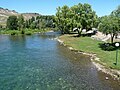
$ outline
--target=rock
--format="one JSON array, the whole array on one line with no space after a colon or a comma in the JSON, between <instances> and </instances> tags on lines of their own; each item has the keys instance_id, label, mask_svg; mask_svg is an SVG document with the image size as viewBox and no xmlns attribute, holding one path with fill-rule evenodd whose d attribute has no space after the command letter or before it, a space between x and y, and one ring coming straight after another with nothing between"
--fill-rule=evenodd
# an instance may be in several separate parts
<instances>
[{"instance_id":1,"label":"rock","mask_svg":"<svg viewBox=\"0 0 120 90\"><path fill-rule=\"evenodd\" d=\"M106 77L104 78L107 80L110 78Z\"/></svg>"},{"instance_id":2,"label":"rock","mask_svg":"<svg viewBox=\"0 0 120 90\"><path fill-rule=\"evenodd\" d=\"M73 48L71 47L67 47L71 50L73 50Z\"/></svg>"},{"instance_id":3,"label":"rock","mask_svg":"<svg viewBox=\"0 0 120 90\"><path fill-rule=\"evenodd\" d=\"M95 59L96 61L100 61L99 58L96 57Z\"/></svg>"}]
</instances>

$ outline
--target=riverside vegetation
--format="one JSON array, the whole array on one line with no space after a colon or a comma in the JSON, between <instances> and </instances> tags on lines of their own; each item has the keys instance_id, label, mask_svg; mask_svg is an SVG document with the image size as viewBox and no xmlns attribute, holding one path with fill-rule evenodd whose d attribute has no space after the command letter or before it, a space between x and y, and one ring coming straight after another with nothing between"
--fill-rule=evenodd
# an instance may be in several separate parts
<instances>
[{"instance_id":1,"label":"riverside vegetation","mask_svg":"<svg viewBox=\"0 0 120 90\"><path fill-rule=\"evenodd\" d=\"M51 30L51 28L46 28L41 30L39 29L24 29L20 31L21 30L0 30L0 34L4 34L13 35L31 35L35 33L43 33Z\"/></svg>"},{"instance_id":2,"label":"riverside vegetation","mask_svg":"<svg viewBox=\"0 0 120 90\"><path fill-rule=\"evenodd\" d=\"M53 16L42 16L32 17L31 19L27 20L26 21L22 15L17 16L19 17L13 15L11 16L9 16L6 23L6 27L2 28L2 25L0 29L0 34L4 34L17 35L21 35L25 34L26 35L30 35L34 33L46 32L47 31L52 30L54 29Z\"/></svg>"}]
</instances>

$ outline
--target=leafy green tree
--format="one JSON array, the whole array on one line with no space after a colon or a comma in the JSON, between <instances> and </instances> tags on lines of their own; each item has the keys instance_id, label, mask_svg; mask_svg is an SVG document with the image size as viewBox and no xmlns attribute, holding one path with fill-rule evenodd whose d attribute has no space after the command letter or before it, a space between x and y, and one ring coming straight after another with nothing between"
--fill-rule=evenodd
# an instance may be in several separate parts
<instances>
[{"instance_id":1,"label":"leafy green tree","mask_svg":"<svg viewBox=\"0 0 120 90\"><path fill-rule=\"evenodd\" d=\"M63 33L63 29L62 26L63 28L61 21L61 7L59 7L56 9L57 11L55 19L56 25L59 30L61 30L62 34Z\"/></svg>"},{"instance_id":2,"label":"leafy green tree","mask_svg":"<svg viewBox=\"0 0 120 90\"><path fill-rule=\"evenodd\" d=\"M77 28L78 34L80 36L83 29L86 29L87 31L91 29L96 25L97 26L96 22L97 24L97 16L93 10L92 11L91 5L87 4L83 4L79 3L78 5L75 5L69 8L67 5L66 7L66 5L61 8L62 7L58 7L57 9L56 18L56 25L62 32L63 33L69 33L70 31L70 29Z\"/></svg>"},{"instance_id":3,"label":"leafy green tree","mask_svg":"<svg viewBox=\"0 0 120 90\"><path fill-rule=\"evenodd\" d=\"M32 23L31 23L30 27L31 29L35 29L36 27L36 23L34 22Z\"/></svg>"},{"instance_id":4,"label":"leafy green tree","mask_svg":"<svg viewBox=\"0 0 120 90\"><path fill-rule=\"evenodd\" d=\"M56 26L57 26L59 30L62 30L60 31L64 34L65 33L69 33L70 31L70 29L71 25L70 27L71 23L70 22L72 21L70 17L71 15L71 13L69 12L71 12L69 7L66 5L65 4L62 8L58 7L57 10L56 17L55 18L56 22Z\"/></svg>"},{"instance_id":5,"label":"leafy green tree","mask_svg":"<svg viewBox=\"0 0 120 90\"><path fill-rule=\"evenodd\" d=\"M29 21L27 19L25 22L25 28L29 28Z\"/></svg>"},{"instance_id":6,"label":"leafy green tree","mask_svg":"<svg viewBox=\"0 0 120 90\"><path fill-rule=\"evenodd\" d=\"M22 30L24 27L24 18L21 14L19 17L18 15L18 26L19 30Z\"/></svg>"},{"instance_id":7,"label":"leafy green tree","mask_svg":"<svg viewBox=\"0 0 120 90\"><path fill-rule=\"evenodd\" d=\"M46 24L44 20L41 20L40 24L39 22L40 29L43 29L44 30L46 26Z\"/></svg>"},{"instance_id":8,"label":"leafy green tree","mask_svg":"<svg viewBox=\"0 0 120 90\"><path fill-rule=\"evenodd\" d=\"M80 4L76 5L75 5L72 7L71 8L74 14L73 20L74 18L74 21L75 19L74 24L77 24L74 26L78 26L77 27L79 31L78 32L79 37L80 36L83 29L86 29L87 31L91 29L92 29L92 26L93 28L96 23L97 17L97 16L93 10L92 11L91 5L85 3L85 4L78 3Z\"/></svg>"},{"instance_id":9,"label":"leafy green tree","mask_svg":"<svg viewBox=\"0 0 120 90\"><path fill-rule=\"evenodd\" d=\"M38 16L37 15L36 20L39 20L40 18L40 16Z\"/></svg>"},{"instance_id":10,"label":"leafy green tree","mask_svg":"<svg viewBox=\"0 0 120 90\"><path fill-rule=\"evenodd\" d=\"M118 17L120 17L120 4L117 9L113 11L112 11L111 15Z\"/></svg>"},{"instance_id":11,"label":"leafy green tree","mask_svg":"<svg viewBox=\"0 0 120 90\"><path fill-rule=\"evenodd\" d=\"M84 6L80 3L77 5L75 5L71 7L71 12L72 16L73 26L75 28L79 28L77 29L76 29L78 33L78 36L80 36L82 31L80 28L82 28L82 24L81 20L82 18L81 17L82 13L81 15L82 11L82 7ZM80 14L80 12L81 12L81 13Z\"/></svg>"},{"instance_id":12,"label":"leafy green tree","mask_svg":"<svg viewBox=\"0 0 120 90\"><path fill-rule=\"evenodd\" d=\"M112 13L108 16L105 16L100 18L99 30L106 34L110 34L111 36L111 43L115 42L114 41L114 37L117 36L120 30L120 4L117 9L111 12Z\"/></svg>"},{"instance_id":13,"label":"leafy green tree","mask_svg":"<svg viewBox=\"0 0 120 90\"><path fill-rule=\"evenodd\" d=\"M32 17L31 20L31 22L35 21L35 17Z\"/></svg>"},{"instance_id":14,"label":"leafy green tree","mask_svg":"<svg viewBox=\"0 0 120 90\"><path fill-rule=\"evenodd\" d=\"M61 19L63 27L64 33L69 33L69 28L70 30L69 25L69 19L70 21L69 15L70 13L69 12L70 10L68 6L66 5L62 7L61 10L62 14L60 15L62 15Z\"/></svg>"},{"instance_id":15,"label":"leafy green tree","mask_svg":"<svg viewBox=\"0 0 120 90\"><path fill-rule=\"evenodd\" d=\"M18 21L17 16L9 16L7 20L7 28L13 30L17 30L18 25Z\"/></svg>"},{"instance_id":16,"label":"leafy green tree","mask_svg":"<svg viewBox=\"0 0 120 90\"><path fill-rule=\"evenodd\" d=\"M119 22L119 18L114 16L105 16L100 19L102 19L100 24L99 25L99 30L103 32L103 33L107 35L108 34L112 35L111 36L111 43L113 43L114 37L117 36L118 32L120 31Z\"/></svg>"},{"instance_id":17,"label":"leafy green tree","mask_svg":"<svg viewBox=\"0 0 120 90\"><path fill-rule=\"evenodd\" d=\"M2 27L4 26L0 25L0 29L4 28Z\"/></svg>"}]
</instances>

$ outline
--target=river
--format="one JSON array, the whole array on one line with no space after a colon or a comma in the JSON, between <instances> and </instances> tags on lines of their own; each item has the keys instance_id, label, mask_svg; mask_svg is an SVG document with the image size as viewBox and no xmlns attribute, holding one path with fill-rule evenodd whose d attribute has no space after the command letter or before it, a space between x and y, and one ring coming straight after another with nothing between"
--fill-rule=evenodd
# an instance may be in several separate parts
<instances>
[{"instance_id":1,"label":"river","mask_svg":"<svg viewBox=\"0 0 120 90\"><path fill-rule=\"evenodd\" d=\"M83 54L78 54L74 52L59 44L59 43L55 38L60 34L56 32L48 32L44 34L36 34L29 36L16 36L4 35L0 35L0 90L120 90L120 82L116 80L115 80L110 76L99 71L96 68L92 63L89 56L81 55ZM108 80L106 80L106 77L108 77Z\"/></svg>"}]
</instances>

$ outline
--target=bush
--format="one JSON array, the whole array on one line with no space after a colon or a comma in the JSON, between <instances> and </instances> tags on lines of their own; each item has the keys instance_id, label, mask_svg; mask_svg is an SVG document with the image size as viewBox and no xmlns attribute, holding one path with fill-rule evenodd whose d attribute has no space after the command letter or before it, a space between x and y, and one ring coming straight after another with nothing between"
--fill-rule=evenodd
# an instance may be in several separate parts
<instances>
[{"instance_id":1,"label":"bush","mask_svg":"<svg viewBox=\"0 0 120 90\"><path fill-rule=\"evenodd\" d=\"M117 46L116 48L115 43L111 44L112 43L100 43L99 46L102 50L109 51L113 51L117 49ZM120 48L119 46L118 48Z\"/></svg>"},{"instance_id":2,"label":"bush","mask_svg":"<svg viewBox=\"0 0 120 90\"><path fill-rule=\"evenodd\" d=\"M18 32L14 30L12 32L11 30L11 35L18 35Z\"/></svg>"},{"instance_id":3,"label":"bush","mask_svg":"<svg viewBox=\"0 0 120 90\"><path fill-rule=\"evenodd\" d=\"M115 46L109 45L111 46L108 46L104 49L107 51L114 51L116 49Z\"/></svg>"},{"instance_id":4,"label":"bush","mask_svg":"<svg viewBox=\"0 0 120 90\"><path fill-rule=\"evenodd\" d=\"M11 34L11 35L15 35L17 33L14 32L12 33Z\"/></svg>"},{"instance_id":5,"label":"bush","mask_svg":"<svg viewBox=\"0 0 120 90\"><path fill-rule=\"evenodd\" d=\"M25 34L25 31L23 30L22 29L21 34Z\"/></svg>"},{"instance_id":6,"label":"bush","mask_svg":"<svg viewBox=\"0 0 120 90\"><path fill-rule=\"evenodd\" d=\"M28 35L32 35L32 32L28 31L24 34Z\"/></svg>"}]
</instances>

